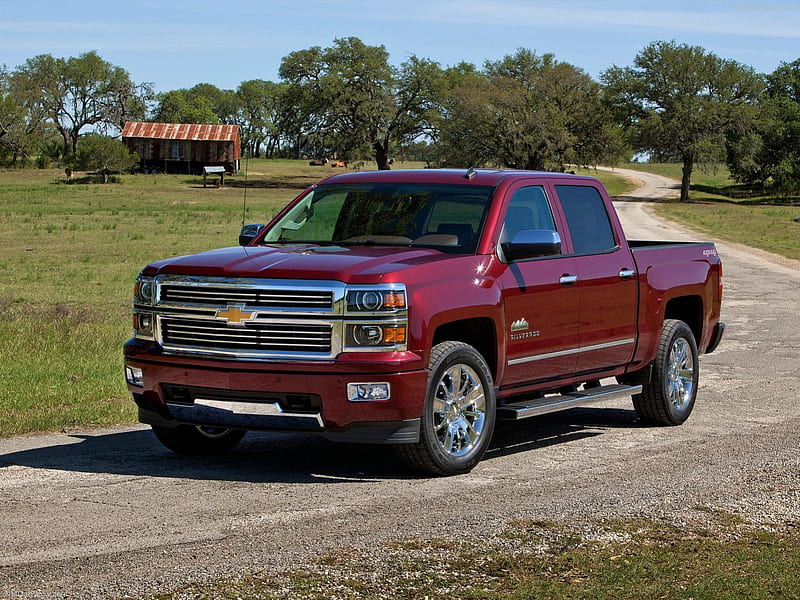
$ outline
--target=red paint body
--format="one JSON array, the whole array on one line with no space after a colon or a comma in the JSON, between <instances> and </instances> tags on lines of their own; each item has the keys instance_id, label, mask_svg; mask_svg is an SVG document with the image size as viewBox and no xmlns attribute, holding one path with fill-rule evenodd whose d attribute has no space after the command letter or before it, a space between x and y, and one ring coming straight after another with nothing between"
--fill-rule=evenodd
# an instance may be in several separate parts
<instances>
[{"instance_id":1,"label":"red paint body","mask_svg":"<svg viewBox=\"0 0 800 600\"><path fill-rule=\"evenodd\" d=\"M492 186L494 190L475 254L448 254L432 248L360 246L338 252L310 247L256 245L228 248L153 263L143 270L143 276L175 275L282 280L324 280L352 284L403 283L407 289L408 344L405 352L343 352L330 361L292 360L249 361L165 354L157 343L134 338L125 345L126 364L143 369L144 387L129 386L141 405L155 407L164 404L161 383L227 390L311 393L320 396L325 430L333 432L357 423L401 421L420 418L426 392L428 359L433 344L471 327L471 339L483 339L481 350L492 370L500 402L527 394L640 370L653 362L664 318L681 318L693 328L700 353L707 351L714 341L721 307L721 264L713 244L644 242L628 244L610 200L601 183L593 178L558 174L505 171L481 171L467 181L461 171L434 170L351 173L328 178L324 183L384 181ZM561 255L504 263L498 250L507 204L517 188L538 185L546 192L562 243ZM602 196L616 243L613 249L599 254L575 253L577 232L570 232L557 188L561 185L592 187ZM389 381L393 396L386 402L349 402L346 397L346 384L351 381ZM524 320L529 329L515 336L511 324ZM573 285L559 283L563 276L577 276ZM293 202L273 222L293 207Z\"/></svg>"}]
</instances>

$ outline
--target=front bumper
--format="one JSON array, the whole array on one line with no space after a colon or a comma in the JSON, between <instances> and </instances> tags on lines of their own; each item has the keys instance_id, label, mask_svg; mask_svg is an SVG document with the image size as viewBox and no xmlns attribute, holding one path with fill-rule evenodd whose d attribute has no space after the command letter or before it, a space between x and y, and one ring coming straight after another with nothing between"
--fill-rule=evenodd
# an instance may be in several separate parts
<instances>
[{"instance_id":1,"label":"front bumper","mask_svg":"<svg viewBox=\"0 0 800 600\"><path fill-rule=\"evenodd\" d=\"M142 371L140 385L127 385L139 409L140 421L164 427L192 424L244 429L315 432L338 441L377 443L412 443L418 441L420 420L427 386L427 370L420 368L420 357L408 352L393 356L382 363L375 353L360 363L349 358L342 364L291 363L202 360L185 357L159 355L149 344L133 340L125 345L125 366ZM388 400L348 401L348 383L367 383L372 382L388 383L392 394Z\"/></svg>"}]
</instances>

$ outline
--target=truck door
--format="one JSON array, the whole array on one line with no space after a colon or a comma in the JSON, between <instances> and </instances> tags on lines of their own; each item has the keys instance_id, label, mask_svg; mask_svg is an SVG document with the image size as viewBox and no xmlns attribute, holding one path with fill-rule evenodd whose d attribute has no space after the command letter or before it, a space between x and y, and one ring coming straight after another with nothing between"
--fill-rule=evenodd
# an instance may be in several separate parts
<instances>
[{"instance_id":1,"label":"truck door","mask_svg":"<svg viewBox=\"0 0 800 600\"><path fill-rule=\"evenodd\" d=\"M504 297L507 356L505 375L500 385L505 388L569 376L574 372L579 343L577 322L578 316L578 294L573 284L576 273L574 258L561 255L536 257L505 264L500 279ZM529 229L559 231L543 185L532 185L522 182L511 190L500 236L500 243L511 240L517 231Z\"/></svg>"},{"instance_id":2,"label":"truck door","mask_svg":"<svg viewBox=\"0 0 800 600\"><path fill-rule=\"evenodd\" d=\"M556 185L555 187L569 230L578 277L575 288L580 293L579 320L580 351L575 372L584 373L609 369L629 363L635 347L636 333L637 284L633 259L626 243L616 235L603 198L598 189L590 185Z\"/></svg>"}]
</instances>

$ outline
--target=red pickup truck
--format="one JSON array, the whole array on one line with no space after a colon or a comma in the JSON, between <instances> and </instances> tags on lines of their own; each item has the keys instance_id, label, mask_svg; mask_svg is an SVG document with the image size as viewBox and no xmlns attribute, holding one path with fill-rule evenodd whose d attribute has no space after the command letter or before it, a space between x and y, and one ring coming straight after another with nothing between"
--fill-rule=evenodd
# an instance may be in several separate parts
<instances>
[{"instance_id":1,"label":"red pickup truck","mask_svg":"<svg viewBox=\"0 0 800 600\"><path fill-rule=\"evenodd\" d=\"M143 422L150 424L161 443L178 453L212 453L231 449L249 429L316 432L336 441L393 444L409 464L435 474L457 474L472 470L488 448L497 419L518 419L628 395L641 422L676 426L687 419L694 406L698 383L698 355L714 351L721 338L722 266L713 243L627 241L606 190L595 178L564 174L472 169L357 172L333 176L313 185L284 208L268 225L252 224L241 229L240 245L151 263L135 279L134 336L124 346L126 378Z\"/></svg>"}]
</instances>

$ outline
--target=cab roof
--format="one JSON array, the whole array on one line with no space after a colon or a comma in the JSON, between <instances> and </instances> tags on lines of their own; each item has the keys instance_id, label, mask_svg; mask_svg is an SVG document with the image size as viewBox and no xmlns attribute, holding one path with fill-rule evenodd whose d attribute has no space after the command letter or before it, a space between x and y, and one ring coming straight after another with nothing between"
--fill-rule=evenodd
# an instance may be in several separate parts
<instances>
[{"instance_id":1,"label":"cab roof","mask_svg":"<svg viewBox=\"0 0 800 600\"><path fill-rule=\"evenodd\" d=\"M532 178L562 180L587 180L596 181L594 177L555 172L497 169L409 169L407 170L370 171L361 171L337 174L320 181L319 184L342 183L363 183L376 182L399 183L428 183L461 185L467 183L478 186L497 186L502 182L511 179L528 179Z\"/></svg>"}]
</instances>

